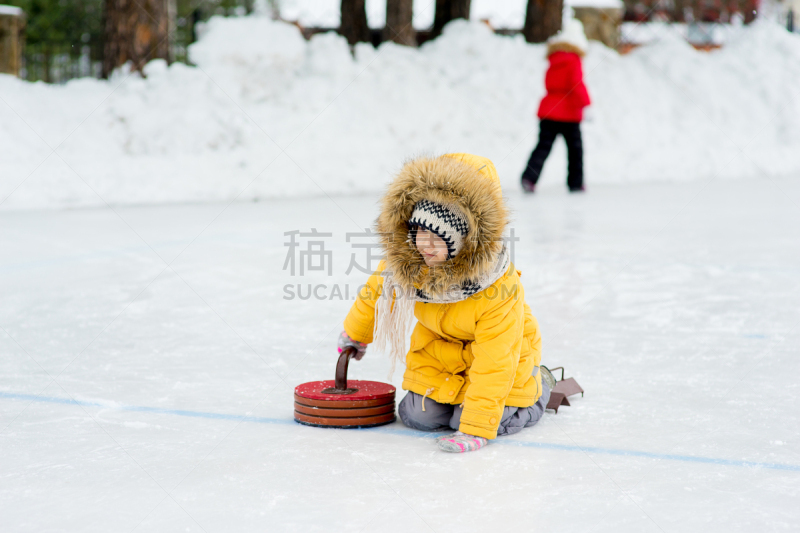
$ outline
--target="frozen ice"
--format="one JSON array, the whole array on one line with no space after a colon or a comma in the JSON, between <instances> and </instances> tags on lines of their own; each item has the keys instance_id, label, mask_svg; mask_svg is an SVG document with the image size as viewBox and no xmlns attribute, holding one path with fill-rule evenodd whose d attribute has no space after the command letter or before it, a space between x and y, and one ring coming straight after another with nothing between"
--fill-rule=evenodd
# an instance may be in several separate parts
<instances>
[{"instance_id":1,"label":"frozen ice","mask_svg":"<svg viewBox=\"0 0 800 533\"><path fill-rule=\"evenodd\" d=\"M286 299L285 285L326 285L325 297L335 284L354 288L367 277L355 267L345 275L353 253L364 268L363 255L345 237L368 228L376 215L376 195L169 206L118 206L79 210L0 212L0 514L4 531L408 531L709 532L795 531L800 520L800 386L799 382L800 179L762 178L674 183L596 184L589 179L586 195L568 195L555 180L531 198L506 190L514 211L515 261L544 338L543 363L564 367L588 391L532 429L494 441L481 451L457 456L437 451L430 434L411 431L399 422L373 430L314 429L292 422L292 389L301 382L331 378L336 357L335 341L351 302L337 299ZM332 253L332 274L316 269L293 277L287 265L287 231L332 233L321 240ZM352 378L383 380L389 365L385 356L369 351L362 361L350 364Z\"/></svg>"}]
</instances>

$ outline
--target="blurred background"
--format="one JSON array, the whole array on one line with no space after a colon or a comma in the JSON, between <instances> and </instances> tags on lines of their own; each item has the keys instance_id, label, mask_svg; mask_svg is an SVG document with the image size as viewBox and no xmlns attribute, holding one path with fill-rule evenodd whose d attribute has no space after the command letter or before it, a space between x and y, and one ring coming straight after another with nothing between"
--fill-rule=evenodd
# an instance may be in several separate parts
<instances>
[{"instance_id":1,"label":"blurred background","mask_svg":"<svg viewBox=\"0 0 800 533\"><path fill-rule=\"evenodd\" d=\"M154 34L167 31L169 45L152 54L170 61L189 62L187 47L196 40L205 22L212 16L235 17L258 13L297 25L306 38L323 31L340 30L352 41L368 41L377 47L384 39L416 46L438 35L446 22L459 16L483 21L498 33L510 35L523 33L529 42L538 42L536 33L524 24L529 2L525 0L422 1L402 0L389 3L391 9L413 10L413 25L397 36L386 30L386 1L292 0L165 0L145 2ZM6 42L16 36L18 59L6 50L0 71L13 73L26 80L59 83L82 76L107 77L109 70L103 68L106 43L120 37L108 24L132 2L93 0L9 0L6 4L20 10L6 9L0 12L4 17L18 20L5 22L3 49L14 45ZM592 38L598 39L624 53L654 38L657 23L669 23L694 46L706 48L722 46L729 28L764 17L786 26L789 31L796 31L795 17L800 9L798 0L566 0L567 4L576 8L576 16L583 21ZM354 21L352 28L341 27L342 11ZM543 3L542 9L558 10L562 1ZM448 13L450 3L455 11Z\"/></svg>"},{"instance_id":2,"label":"blurred background","mask_svg":"<svg viewBox=\"0 0 800 533\"><path fill-rule=\"evenodd\" d=\"M658 1L580 0L415 0L16 0L0 10L0 95L0 141L4 170L0 178L0 209L54 208L122 204L198 202L377 193L404 159L414 154L465 150L492 158L508 191L514 191L537 136L536 112L547 66L545 41L573 17L581 21L590 43L582 68L593 103L587 110L583 132L587 183L607 183L796 176L800 169L795 147L800 143L800 42L794 21L798 0L662 0ZM566 174L564 145L558 141L543 171L540 187L556 186Z\"/></svg>"}]
</instances>

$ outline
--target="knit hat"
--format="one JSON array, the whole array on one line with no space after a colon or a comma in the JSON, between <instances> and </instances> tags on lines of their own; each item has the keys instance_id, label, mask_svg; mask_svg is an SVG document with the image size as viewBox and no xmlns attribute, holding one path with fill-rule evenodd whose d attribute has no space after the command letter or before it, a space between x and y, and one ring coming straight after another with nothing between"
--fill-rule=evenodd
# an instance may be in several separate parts
<instances>
[{"instance_id":1,"label":"knit hat","mask_svg":"<svg viewBox=\"0 0 800 533\"><path fill-rule=\"evenodd\" d=\"M558 47L559 45L572 47L584 54L588 51L589 44L585 34L583 25L581 21L576 19L569 19L563 22L562 28L559 32L549 38L547 41L549 48Z\"/></svg>"},{"instance_id":2,"label":"knit hat","mask_svg":"<svg viewBox=\"0 0 800 533\"><path fill-rule=\"evenodd\" d=\"M469 226L466 215L455 204L440 204L424 198L415 204L411 217L408 222L409 228L422 228L438 236L446 243L448 250L448 259L455 257L462 247L464 239L467 235L469 230Z\"/></svg>"}]
</instances>

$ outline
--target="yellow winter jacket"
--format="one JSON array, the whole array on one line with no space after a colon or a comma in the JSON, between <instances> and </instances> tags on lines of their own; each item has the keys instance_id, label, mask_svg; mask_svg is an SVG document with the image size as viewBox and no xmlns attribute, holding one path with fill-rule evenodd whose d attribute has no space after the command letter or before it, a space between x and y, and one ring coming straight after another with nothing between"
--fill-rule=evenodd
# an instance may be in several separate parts
<instances>
[{"instance_id":1,"label":"yellow winter jacket","mask_svg":"<svg viewBox=\"0 0 800 533\"><path fill-rule=\"evenodd\" d=\"M495 438L504 406L529 407L541 396L541 373L531 376L534 366L539 366L541 359L541 341L537 322L525 300L519 274L512 265L508 272L488 288L465 300L453 304L415 303L414 314L418 321L412 333L402 387L441 403L460 405L463 401L464 407L459 428L462 432L491 439ZM367 343L372 342L375 300L381 289L382 280L381 273L386 266L381 262L378 271L369 278L344 323L344 329L352 339Z\"/></svg>"},{"instance_id":2,"label":"yellow winter jacket","mask_svg":"<svg viewBox=\"0 0 800 533\"><path fill-rule=\"evenodd\" d=\"M502 244L502 233L507 223L507 213L494 166L488 159L466 154L450 154L433 159L423 158L407 163L384 196L377 226L387 256L362 289L344 323L344 329L353 340L372 343L376 300L382 289L384 269L388 270L407 287L424 290L431 295L440 294L446 287L461 284L477 278L494 264ZM418 322L413 330L402 387L440 403L459 405L463 403L460 432L495 439L504 406L529 407L541 396L541 373L531 376L534 367L541 364L541 341L537 322L525 300L519 273L512 264L498 280L479 292L455 303L414 303L414 315ZM407 221L416 202L424 198L443 203L456 203L470 217L470 231L461 252L444 267L428 268L408 238Z\"/></svg>"}]
</instances>

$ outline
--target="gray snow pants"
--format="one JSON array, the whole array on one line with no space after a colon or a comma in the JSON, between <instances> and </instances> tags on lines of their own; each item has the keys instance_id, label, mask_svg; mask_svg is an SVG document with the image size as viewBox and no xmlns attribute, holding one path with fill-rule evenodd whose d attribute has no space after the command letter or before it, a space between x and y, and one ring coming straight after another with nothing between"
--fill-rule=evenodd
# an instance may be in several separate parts
<instances>
[{"instance_id":1,"label":"gray snow pants","mask_svg":"<svg viewBox=\"0 0 800 533\"><path fill-rule=\"evenodd\" d=\"M462 410L460 406L439 403L427 398L425 402L425 411L422 411L422 395L409 391L400 403L398 409L398 414L405 426L424 431L432 431L448 427L458 431ZM550 397L550 389L546 382L542 379L542 395L535 404L527 408L505 407L498 429L498 436L515 434L524 428L535 425L542 417Z\"/></svg>"}]
</instances>

